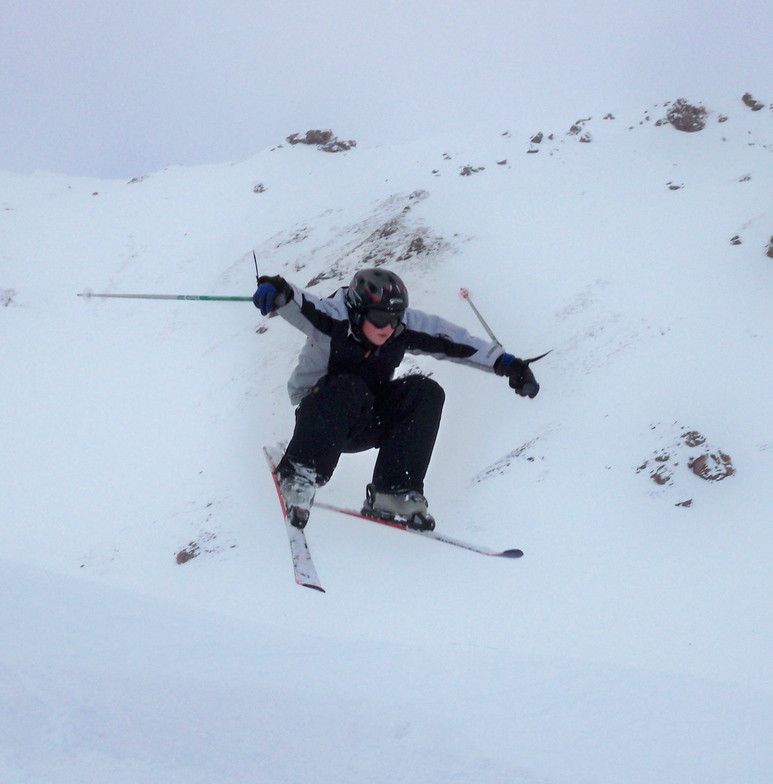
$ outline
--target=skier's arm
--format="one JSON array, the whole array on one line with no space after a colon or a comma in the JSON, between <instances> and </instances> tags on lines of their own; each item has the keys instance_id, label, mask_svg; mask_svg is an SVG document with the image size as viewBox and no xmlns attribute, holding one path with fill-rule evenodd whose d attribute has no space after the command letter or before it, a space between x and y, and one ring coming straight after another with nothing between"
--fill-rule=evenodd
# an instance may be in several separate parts
<instances>
[{"instance_id":1,"label":"skier's arm","mask_svg":"<svg viewBox=\"0 0 773 784\"><path fill-rule=\"evenodd\" d=\"M346 309L341 296L321 299L290 283L280 276L262 276L259 280L259 286L253 297L253 302L263 315L275 312L308 336L315 331L330 335L337 324L347 319Z\"/></svg>"},{"instance_id":2,"label":"skier's arm","mask_svg":"<svg viewBox=\"0 0 773 784\"><path fill-rule=\"evenodd\" d=\"M440 317L412 309L407 309L404 320L406 331L407 351L414 354L427 354L439 359L446 359L470 365L491 372L495 372L495 364L499 357L505 353L503 348L499 344L472 336L467 330Z\"/></svg>"},{"instance_id":3,"label":"skier's arm","mask_svg":"<svg viewBox=\"0 0 773 784\"><path fill-rule=\"evenodd\" d=\"M409 352L417 354L428 354L439 359L447 359L466 364L504 376L508 377L510 385L520 396L535 397L539 390L539 386L527 362L505 352L501 345L472 336L463 328L436 316L409 309L406 313L406 326Z\"/></svg>"}]
</instances>

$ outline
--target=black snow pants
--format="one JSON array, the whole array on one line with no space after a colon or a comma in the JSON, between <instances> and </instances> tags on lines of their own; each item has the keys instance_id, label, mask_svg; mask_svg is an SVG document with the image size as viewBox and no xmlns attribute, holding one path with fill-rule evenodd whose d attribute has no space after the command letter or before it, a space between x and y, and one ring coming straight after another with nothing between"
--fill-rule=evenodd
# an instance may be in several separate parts
<instances>
[{"instance_id":1,"label":"black snow pants","mask_svg":"<svg viewBox=\"0 0 773 784\"><path fill-rule=\"evenodd\" d=\"M292 470L292 463L307 466L317 471L320 485L330 480L342 453L353 453L375 448L379 450L372 481L378 491L416 490L423 493L424 480L436 440L445 397L442 387L432 379L419 375L410 375L381 384L376 392L371 391L361 377L351 374L324 377L296 408L296 424L293 436L278 469L280 474Z\"/></svg>"}]
</instances>

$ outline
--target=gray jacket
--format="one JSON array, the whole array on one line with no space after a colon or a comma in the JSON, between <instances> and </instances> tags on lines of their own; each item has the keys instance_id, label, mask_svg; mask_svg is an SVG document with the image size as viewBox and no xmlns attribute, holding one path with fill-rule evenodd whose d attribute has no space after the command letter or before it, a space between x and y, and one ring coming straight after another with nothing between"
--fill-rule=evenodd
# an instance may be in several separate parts
<instances>
[{"instance_id":1,"label":"gray jacket","mask_svg":"<svg viewBox=\"0 0 773 784\"><path fill-rule=\"evenodd\" d=\"M466 330L439 317L410 308L406 310L402 322L388 341L382 347L375 347L352 329L345 300L346 287L340 288L330 297L321 299L291 284L294 296L276 312L284 319L307 335L307 341L300 354L298 363L288 383L288 390L292 404L297 405L323 376L353 373L363 378L375 394L380 385L392 379L405 354L427 355L462 363L493 373L496 360L505 352L499 344L471 336Z\"/></svg>"}]
</instances>

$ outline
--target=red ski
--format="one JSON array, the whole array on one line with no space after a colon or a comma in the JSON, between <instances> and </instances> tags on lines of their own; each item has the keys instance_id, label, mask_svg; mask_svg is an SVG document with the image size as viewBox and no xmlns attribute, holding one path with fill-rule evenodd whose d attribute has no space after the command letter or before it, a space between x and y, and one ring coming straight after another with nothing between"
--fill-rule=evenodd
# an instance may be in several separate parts
<instances>
[{"instance_id":1,"label":"red ski","mask_svg":"<svg viewBox=\"0 0 773 784\"><path fill-rule=\"evenodd\" d=\"M354 517L412 533L425 538L452 545L477 553L489 556L508 558L519 558L523 556L523 552L519 549L511 549L500 551L496 551L483 546L461 541L439 533L435 530L430 531L413 529L398 521L388 520L370 516L354 510L318 501L314 502L314 507Z\"/></svg>"}]
</instances>

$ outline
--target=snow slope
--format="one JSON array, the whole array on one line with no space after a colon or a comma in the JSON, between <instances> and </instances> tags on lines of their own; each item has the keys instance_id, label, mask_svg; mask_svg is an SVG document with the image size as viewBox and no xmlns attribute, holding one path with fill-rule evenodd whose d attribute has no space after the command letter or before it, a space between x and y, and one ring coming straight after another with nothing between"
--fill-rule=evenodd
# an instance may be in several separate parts
<instances>
[{"instance_id":1,"label":"snow slope","mask_svg":"<svg viewBox=\"0 0 773 784\"><path fill-rule=\"evenodd\" d=\"M773 117L768 107L753 113L737 96L711 109L705 131L688 134L656 123L668 110L662 102L635 115L587 119L579 128L512 128L336 154L285 144L235 164L164 170L131 182L0 174L0 395L3 594L0 657L0 779L10 782L309 782L769 782L773 776L773 685L771 607L773 416L770 410L773 262L765 253L772 231ZM262 446L288 437L294 416L284 386L303 338L282 321L260 317L251 304L81 299L78 292L250 295L254 287L253 248L261 268L329 294L359 266L385 261L408 283L413 303L483 333L458 291L464 285L508 350L523 357L554 350L534 367L543 389L534 401L516 398L501 379L450 363L411 358L405 370L432 373L447 391L445 417L426 489L443 532L496 548L521 547L524 559L500 562L317 510L306 532L326 594L297 588ZM350 506L361 501L373 455L346 456L320 498ZM734 475L705 482L687 467L701 453L730 458Z\"/></svg>"}]
</instances>

